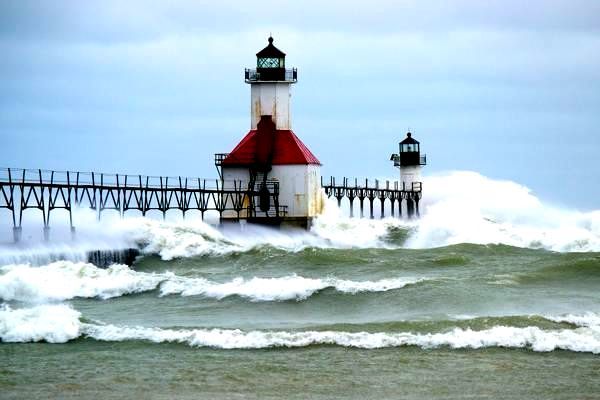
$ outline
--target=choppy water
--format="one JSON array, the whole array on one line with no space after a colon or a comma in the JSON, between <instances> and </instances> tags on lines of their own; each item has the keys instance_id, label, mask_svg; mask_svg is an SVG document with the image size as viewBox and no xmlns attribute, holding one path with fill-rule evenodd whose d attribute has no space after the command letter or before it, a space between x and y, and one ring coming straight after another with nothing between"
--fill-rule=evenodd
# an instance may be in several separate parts
<instances>
[{"instance_id":1,"label":"choppy water","mask_svg":"<svg viewBox=\"0 0 600 400\"><path fill-rule=\"evenodd\" d=\"M75 398L97 396L104 398L352 398L598 398L600 389L600 212L584 213L546 206L517 184L490 180L474 174L460 173L429 179L424 216L420 221L376 220L348 220L331 205L309 234L250 228L243 231L220 231L200 222L160 222L138 219L108 222L98 230L120 244L141 246L145 255L131 268L119 264L104 270L81 261L81 249L94 243L39 245L32 249L5 248L0 256L0 388L3 398ZM459 184L479 186L472 197L463 196Z\"/></svg>"}]
</instances>

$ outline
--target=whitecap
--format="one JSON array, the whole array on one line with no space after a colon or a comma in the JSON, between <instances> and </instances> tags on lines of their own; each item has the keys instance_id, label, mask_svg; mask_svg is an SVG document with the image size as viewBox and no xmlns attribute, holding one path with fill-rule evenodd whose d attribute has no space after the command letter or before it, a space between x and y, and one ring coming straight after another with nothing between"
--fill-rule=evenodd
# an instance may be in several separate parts
<instances>
[{"instance_id":1,"label":"whitecap","mask_svg":"<svg viewBox=\"0 0 600 400\"><path fill-rule=\"evenodd\" d=\"M415 346L425 349L448 347L455 349L478 349L492 347L515 348L528 348L537 352L547 352L559 349L580 352L600 353L600 333L589 328L579 328L572 330L543 330L537 327L518 327L498 326L479 331L457 328L447 332L426 334L406 332L395 333L387 332L293 331L244 331L237 329L201 329L179 330L138 327L125 327L93 325L87 325L82 329L85 335L97 340L108 341L143 340L157 343L170 342L185 343L191 346L227 349L255 349L279 347L295 348L316 345L332 345L355 348L372 349L409 346Z\"/></svg>"},{"instance_id":2,"label":"whitecap","mask_svg":"<svg viewBox=\"0 0 600 400\"><path fill-rule=\"evenodd\" d=\"M137 272L124 265L113 265L105 269L83 262L58 261L44 266L35 267L28 265L9 265L0 267L0 298L6 301L15 300L29 302L40 302L65 300L77 297L89 298L94 297L106 299L133 293L138 293L156 289L161 282L171 278L174 274L168 273L157 274L151 273Z\"/></svg>"},{"instance_id":3,"label":"whitecap","mask_svg":"<svg viewBox=\"0 0 600 400\"><path fill-rule=\"evenodd\" d=\"M402 288L408 285L415 284L426 279L423 278L396 278L373 281L358 281L344 280L331 277L322 279L316 278L307 278L295 275L276 278L261 278L257 277L246 279L239 277L224 283L211 282L205 279L175 278L162 283L160 290L162 295L179 294L186 296L199 295L219 299L235 295L247 298L253 301L269 301L304 300L319 291L330 288L342 293L356 294L362 292L382 292Z\"/></svg>"},{"instance_id":4,"label":"whitecap","mask_svg":"<svg viewBox=\"0 0 600 400\"><path fill-rule=\"evenodd\" d=\"M4 342L36 342L63 343L81 337L114 342L138 340L160 343L183 343L195 347L209 347L223 349L295 348L316 345L331 345L354 348L371 349L415 346L425 349L448 347L454 349L477 349L493 347L512 348L526 348L538 352L562 350L600 354L600 330L595 315L587 313L583 320L576 316L555 317L567 319L583 325L574 329L559 329L545 330L535 326L522 327L496 326L481 330L457 328L442 332L430 333L396 332L368 332L324 331L245 331L238 329L169 329L153 327L133 327L81 322L81 314L69 306L60 304L56 305L43 305L22 309L12 309L6 305L0 307L0 340Z\"/></svg>"},{"instance_id":5,"label":"whitecap","mask_svg":"<svg viewBox=\"0 0 600 400\"><path fill-rule=\"evenodd\" d=\"M0 341L7 342L32 342L45 341L51 343L64 343L77 338L81 335L81 324L79 320L81 314L69 306L62 304L54 305L41 305L29 308L17 309L12 309L7 305L3 305L0 309Z\"/></svg>"},{"instance_id":6,"label":"whitecap","mask_svg":"<svg viewBox=\"0 0 600 400\"><path fill-rule=\"evenodd\" d=\"M87 263L64 261L60 261L37 267L27 265L11 265L0 267L0 299L7 301L38 302L57 301L79 298L94 298L107 299L135 293L141 293L159 289L162 296L176 294L184 296L200 295L206 297L218 299L236 295L254 301L304 300L319 291L331 288L341 293L354 294L362 292L380 292L397 289L423 281L425 278L400 277L369 281L356 281L340 279L334 277L320 278L306 278L295 274L281 277L256 277L250 278L236 277L225 282L216 282L201 278L188 277L176 275L171 272L152 273L136 271L125 265L113 265L105 269Z\"/></svg>"}]
</instances>

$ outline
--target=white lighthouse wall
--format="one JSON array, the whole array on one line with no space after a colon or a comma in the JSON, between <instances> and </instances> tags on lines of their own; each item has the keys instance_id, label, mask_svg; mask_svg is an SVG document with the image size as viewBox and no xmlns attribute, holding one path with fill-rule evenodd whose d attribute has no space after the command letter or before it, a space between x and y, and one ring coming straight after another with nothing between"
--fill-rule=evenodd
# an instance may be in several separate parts
<instances>
[{"instance_id":1,"label":"white lighthouse wall","mask_svg":"<svg viewBox=\"0 0 600 400\"><path fill-rule=\"evenodd\" d=\"M287 205L288 217L314 217L321 213L323 205L321 191L321 181L320 166L316 165L275 165L269 174L269 178L280 182L280 190L279 201L281 205Z\"/></svg>"},{"instance_id":2,"label":"white lighthouse wall","mask_svg":"<svg viewBox=\"0 0 600 400\"><path fill-rule=\"evenodd\" d=\"M257 129L257 125L262 115L271 115L276 125L276 129L283 130L291 129L290 102L291 95L290 90L291 84L287 82L261 82L261 83L251 83L251 129Z\"/></svg>"},{"instance_id":3,"label":"white lighthouse wall","mask_svg":"<svg viewBox=\"0 0 600 400\"><path fill-rule=\"evenodd\" d=\"M421 166L402 166L400 169L400 178L401 182L404 182L407 189L411 188L413 182L421 182Z\"/></svg>"},{"instance_id":4,"label":"white lighthouse wall","mask_svg":"<svg viewBox=\"0 0 600 400\"><path fill-rule=\"evenodd\" d=\"M279 204L287 206L287 217L314 217L321 213L323 206L321 187L320 165L275 165L269 173L268 178L279 182ZM245 168L223 168L223 177L226 185L233 185L231 181L241 180L246 183L249 181L249 171ZM237 213L233 212L224 212L224 218L233 218L237 217ZM239 215L243 218L246 217L245 212Z\"/></svg>"},{"instance_id":5,"label":"white lighthouse wall","mask_svg":"<svg viewBox=\"0 0 600 400\"><path fill-rule=\"evenodd\" d=\"M225 189L230 189L234 188L234 183L235 181L238 186L240 180L244 186L247 187L250 177L248 168L234 168L222 167L223 180L223 184ZM226 211L222 214L224 218L237 218L237 212L233 211ZM248 213L244 210L240 214L240 218L246 218ZM227 204L227 208L231 208L233 204Z\"/></svg>"},{"instance_id":6,"label":"white lighthouse wall","mask_svg":"<svg viewBox=\"0 0 600 400\"><path fill-rule=\"evenodd\" d=\"M234 181L243 181L246 185L249 181L250 177L248 168L235 168L223 167L222 169L224 185L225 188L233 188Z\"/></svg>"}]
</instances>

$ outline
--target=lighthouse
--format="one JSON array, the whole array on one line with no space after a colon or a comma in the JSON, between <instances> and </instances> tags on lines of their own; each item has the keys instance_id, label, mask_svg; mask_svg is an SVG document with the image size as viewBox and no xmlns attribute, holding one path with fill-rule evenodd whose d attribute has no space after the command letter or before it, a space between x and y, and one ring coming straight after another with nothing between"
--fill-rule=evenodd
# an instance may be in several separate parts
<instances>
[{"instance_id":1,"label":"lighthouse","mask_svg":"<svg viewBox=\"0 0 600 400\"><path fill-rule=\"evenodd\" d=\"M406 138L399 143L399 153L391 155L390 160L394 162L394 165L400 169L400 180L403 190L413 192L421 192L421 167L426 165L426 155L421 155L420 148L420 142L413 138L410 131L406 133ZM414 199L409 196L406 203L407 214L410 218L415 212L415 202L418 198ZM418 201L416 211L418 215Z\"/></svg>"},{"instance_id":2,"label":"lighthouse","mask_svg":"<svg viewBox=\"0 0 600 400\"><path fill-rule=\"evenodd\" d=\"M224 214L222 219L227 220L245 219L252 222L279 225L292 225L306 228L310 226L312 219L321 212L323 204L321 186L320 162L316 157L292 130L291 117L291 86L297 82L297 68L286 68L285 61L286 54L275 47L273 38L269 37L267 46L256 54L256 69L245 69L245 82L250 85L250 130L230 153L224 155L216 162L225 186L230 182L244 182L250 191L259 196L249 196L242 212Z\"/></svg>"}]
</instances>

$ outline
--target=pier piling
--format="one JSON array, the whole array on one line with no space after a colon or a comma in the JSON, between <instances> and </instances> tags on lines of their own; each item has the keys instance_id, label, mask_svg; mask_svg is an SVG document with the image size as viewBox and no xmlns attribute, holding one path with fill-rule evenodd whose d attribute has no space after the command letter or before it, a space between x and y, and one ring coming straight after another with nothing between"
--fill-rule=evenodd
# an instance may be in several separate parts
<instances>
[{"instance_id":1,"label":"pier piling","mask_svg":"<svg viewBox=\"0 0 600 400\"><path fill-rule=\"evenodd\" d=\"M348 198L350 206L349 215L354 218L354 199L358 198L358 205L361 219L365 217L364 208L365 199L368 199L369 215L370 220L375 218L375 200L379 200L380 215L381 219L385 217L386 203L389 203L389 212L392 217L402 218L403 214L402 209L402 203L405 203L407 217L419 216L419 203L422 193L422 186L421 182L414 182L407 185L405 182L394 182L386 181L384 186L376 179L374 184L369 185L369 180L365 178L364 185L359 185L356 178L353 183L347 178L343 178L342 183L337 185L335 177L331 177L328 184L322 184L322 187L328 197L335 197L339 207L344 197ZM396 215L395 207L397 203L398 210Z\"/></svg>"}]
</instances>

